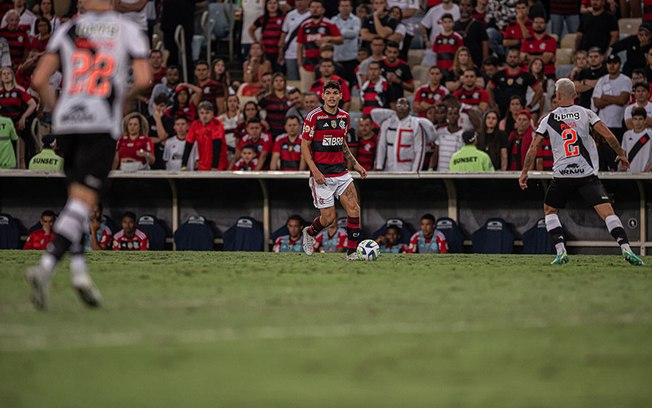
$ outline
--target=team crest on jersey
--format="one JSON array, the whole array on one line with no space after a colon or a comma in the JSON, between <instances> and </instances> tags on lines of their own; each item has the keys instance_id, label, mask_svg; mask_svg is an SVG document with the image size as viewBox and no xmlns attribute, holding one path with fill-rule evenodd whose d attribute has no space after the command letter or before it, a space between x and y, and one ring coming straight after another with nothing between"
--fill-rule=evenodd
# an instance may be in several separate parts
<instances>
[{"instance_id":1,"label":"team crest on jersey","mask_svg":"<svg viewBox=\"0 0 652 408\"><path fill-rule=\"evenodd\" d=\"M346 124L344 120L340 120L339 125L339 126L341 129L345 129L346 125Z\"/></svg>"},{"instance_id":2,"label":"team crest on jersey","mask_svg":"<svg viewBox=\"0 0 652 408\"><path fill-rule=\"evenodd\" d=\"M513 85L514 81L512 78L509 78L507 81L507 85L509 86Z\"/></svg>"},{"instance_id":3,"label":"team crest on jersey","mask_svg":"<svg viewBox=\"0 0 652 408\"><path fill-rule=\"evenodd\" d=\"M517 78L516 82L518 85L522 85L523 83L523 79L524 78L521 77Z\"/></svg>"},{"instance_id":4,"label":"team crest on jersey","mask_svg":"<svg viewBox=\"0 0 652 408\"><path fill-rule=\"evenodd\" d=\"M397 69L395 72L395 74L398 78L399 77L402 75L402 71L401 69Z\"/></svg>"},{"instance_id":5,"label":"team crest on jersey","mask_svg":"<svg viewBox=\"0 0 652 408\"><path fill-rule=\"evenodd\" d=\"M331 123L332 128L336 129L335 128L337 127L337 123L336 120L332 120Z\"/></svg>"}]
</instances>

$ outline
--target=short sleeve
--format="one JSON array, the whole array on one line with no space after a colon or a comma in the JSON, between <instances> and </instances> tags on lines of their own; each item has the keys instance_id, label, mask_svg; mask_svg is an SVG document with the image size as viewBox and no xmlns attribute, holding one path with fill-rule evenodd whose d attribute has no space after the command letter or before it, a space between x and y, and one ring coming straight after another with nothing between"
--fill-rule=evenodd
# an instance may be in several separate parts
<instances>
[{"instance_id":1,"label":"short sleeve","mask_svg":"<svg viewBox=\"0 0 652 408\"><path fill-rule=\"evenodd\" d=\"M308 141L312 141L312 140L314 136L315 128L315 124L314 120L310 117L309 117L305 119L301 138L304 140Z\"/></svg>"},{"instance_id":2,"label":"short sleeve","mask_svg":"<svg viewBox=\"0 0 652 408\"><path fill-rule=\"evenodd\" d=\"M536 130L536 133L541 135L545 138L548 138L548 119L549 115L547 115L540 121L539 125Z\"/></svg>"},{"instance_id":3,"label":"short sleeve","mask_svg":"<svg viewBox=\"0 0 652 408\"><path fill-rule=\"evenodd\" d=\"M66 35L70 29L71 23L66 21L58 30L55 30L48 42L46 48L46 52L51 53L57 53L60 51L62 44L64 35Z\"/></svg>"},{"instance_id":4,"label":"short sleeve","mask_svg":"<svg viewBox=\"0 0 652 408\"><path fill-rule=\"evenodd\" d=\"M369 17L367 17L362 24L362 29L367 29L371 31L374 31L372 30L373 26L373 19Z\"/></svg>"},{"instance_id":5,"label":"short sleeve","mask_svg":"<svg viewBox=\"0 0 652 408\"><path fill-rule=\"evenodd\" d=\"M588 119L591 126L593 126L600 121L600 119L596 113L591 110L587 109L585 109L585 111L587 114Z\"/></svg>"},{"instance_id":6,"label":"short sleeve","mask_svg":"<svg viewBox=\"0 0 652 408\"><path fill-rule=\"evenodd\" d=\"M296 36L297 43L302 44L303 44L307 41L305 41L305 36L303 28L303 23L297 30L297 38Z\"/></svg>"},{"instance_id":7,"label":"short sleeve","mask_svg":"<svg viewBox=\"0 0 652 408\"><path fill-rule=\"evenodd\" d=\"M632 118L632 112L634 104L633 104L626 107L624 113L624 120L627 120Z\"/></svg>"},{"instance_id":8,"label":"short sleeve","mask_svg":"<svg viewBox=\"0 0 652 408\"><path fill-rule=\"evenodd\" d=\"M331 36L338 37L342 36L342 34L337 25L331 23L330 26L330 28Z\"/></svg>"},{"instance_id":9,"label":"short sleeve","mask_svg":"<svg viewBox=\"0 0 652 408\"><path fill-rule=\"evenodd\" d=\"M398 27L398 22L393 18L388 18L386 22L385 26L391 28L393 32L394 30L395 32L397 25Z\"/></svg>"},{"instance_id":10,"label":"short sleeve","mask_svg":"<svg viewBox=\"0 0 652 408\"><path fill-rule=\"evenodd\" d=\"M275 141L272 149L272 153L281 153L281 142L280 138Z\"/></svg>"},{"instance_id":11,"label":"short sleeve","mask_svg":"<svg viewBox=\"0 0 652 408\"><path fill-rule=\"evenodd\" d=\"M125 20L124 40L124 44L126 44L128 54L133 59L144 59L148 58L149 50L148 42L140 29L138 29L136 25L129 22L129 25Z\"/></svg>"}]
</instances>

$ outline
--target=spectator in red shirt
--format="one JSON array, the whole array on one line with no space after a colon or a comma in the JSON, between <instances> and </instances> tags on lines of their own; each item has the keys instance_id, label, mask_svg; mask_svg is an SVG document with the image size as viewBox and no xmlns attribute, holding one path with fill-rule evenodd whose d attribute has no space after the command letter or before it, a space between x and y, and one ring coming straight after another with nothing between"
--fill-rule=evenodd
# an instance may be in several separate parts
<instances>
[{"instance_id":1,"label":"spectator in red shirt","mask_svg":"<svg viewBox=\"0 0 652 408\"><path fill-rule=\"evenodd\" d=\"M43 17L38 17L35 23L35 36L31 39L30 48L39 52L39 56L46 52L45 50L52 33L51 23L47 18Z\"/></svg>"},{"instance_id":2,"label":"spectator in red shirt","mask_svg":"<svg viewBox=\"0 0 652 408\"><path fill-rule=\"evenodd\" d=\"M42 228L36 230L29 234L24 246L23 249L45 250L49 242L54 240L55 235L53 231L53 227L56 217L54 212L50 210L44 210L40 217L40 223Z\"/></svg>"},{"instance_id":3,"label":"spectator in red shirt","mask_svg":"<svg viewBox=\"0 0 652 408\"><path fill-rule=\"evenodd\" d=\"M324 85L331 80L340 83L342 91L341 108L346 111L349 111L351 98L350 91L348 84L343 78L335 74L335 65L333 59L322 59L319 65L319 69L321 74L320 78L313 82L310 88L310 92L316 93L321 101Z\"/></svg>"},{"instance_id":4,"label":"spectator in red shirt","mask_svg":"<svg viewBox=\"0 0 652 408\"><path fill-rule=\"evenodd\" d=\"M288 116L285 121L285 134L279 136L274 143L270 165L270 170L291 170L293 171L306 169L306 165L301 154L301 142L299 138L302 121L296 116Z\"/></svg>"},{"instance_id":5,"label":"spectator in red shirt","mask_svg":"<svg viewBox=\"0 0 652 408\"><path fill-rule=\"evenodd\" d=\"M376 155L376 149L378 141L378 136L373 131L373 123L371 117L367 115L363 115L358 122L358 147L354 153L359 164L368 171L372 170L374 167L374 162Z\"/></svg>"},{"instance_id":6,"label":"spectator in red shirt","mask_svg":"<svg viewBox=\"0 0 652 408\"><path fill-rule=\"evenodd\" d=\"M314 81L315 77L314 73L320 56L320 49L321 45L326 43L337 44L342 44L344 40L339 28L329 20L324 19L325 10L321 0L311 0L310 7L311 19L303 23L298 30L297 41L297 62L300 68L301 86L302 90L306 91Z\"/></svg>"},{"instance_id":7,"label":"spectator in red shirt","mask_svg":"<svg viewBox=\"0 0 652 408\"><path fill-rule=\"evenodd\" d=\"M221 84L215 81L210 78L210 72L208 64L204 61L198 61L195 65L195 76L197 80L195 84L202 92L194 96L193 101L197 106L201 102L207 101L212 104L215 112L222 113L225 109L224 100L217 99L221 94L223 99L224 91Z\"/></svg>"},{"instance_id":8,"label":"spectator in red shirt","mask_svg":"<svg viewBox=\"0 0 652 408\"><path fill-rule=\"evenodd\" d=\"M279 7L279 0L266 0L264 14L256 19L248 29L250 35L254 42L260 42L262 45L265 58L271 62L274 72L283 72L283 66L278 64L279 48L279 42L281 37L283 24L285 16ZM260 41L256 35L256 29L261 28L261 36Z\"/></svg>"},{"instance_id":9,"label":"spectator in red shirt","mask_svg":"<svg viewBox=\"0 0 652 408\"><path fill-rule=\"evenodd\" d=\"M388 85L386 80L380 75L381 71L381 64L376 61L369 62L368 75L368 80L361 86L360 95L362 102L362 106L363 114L370 115L373 108L380 107L382 108L387 107L387 91Z\"/></svg>"},{"instance_id":10,"label":"spectator in red shirt","mask_svg":"<svg viewBox=\"0 0 652 408\"><path fill-rule=\"evenodd\" d=\"M454 24L453 16L449 13L445 13L441 18L442 31L437 35L433 41L432 51L437 55L437 62L436 64L442 71L447 72L452 69L455 55L458 49L463 46L463 38L453 30Z\"/></svg>"},{"instance_id":11,"label":"spectator in red shirt","mask_svg":"<svg viewBox=\"0 0 652 408\"><path fill-rule=\"evenodd\" d=\"M31 135L28 124L28 120L36 110L37 104L35 100L21 87L17 85L16 78L13 71L10 67L0 68L0 115L7 117L11 119L20 138L18 142L18 168L25 169L26 165L36 152L34 141Z\"/></svg>"},{"instance_id":12,"label":"spectator in red shirt","mask_svg":"<svg viewBox=\"0 0 652 408\"><path fill-rule=\"evenodd\" d=\"M253 144L256 148L258 163L256 170L263 170L266 164L267 158L273 147L273 138L267 133L263 133L262 125L260 119L253 118L248 120L246 127L247 132L240 141L234 157L233 162L230 166L230 170L240 157L241 151L244 146L248 144Z\"/></svg>"},{"instance_id":13,"label":"spectator in red shirt","mask_svg":"<svg viewBox=\"0 0 652 408\"><path fill-rule=\"evenodd\" d=\"M9 46L12 65L14 68L21 64L29 51L30 45L30 40L27 30L19 28L20 17L15 10L9 10L5 16L7 24L4 28L0 29L0 37L4 37L7 41Z\"/></svg>"},{"instance_id":14,"label":"spectator in red shirt","mask_svg":"<svg viewBox=\"0 0 652 408\"><path fill-rule=\"evenodd\" d=\"M400 51L399 44L393 41L388 41L385 50L385 59L380 61L382 74L386 79L388 83L388 104L393 110L398 99L404 97L404 91L414 92L415 88L410 66L404 61L399 58Z\"/></svg>"},{"instance_id":15,"label":"spectator in red shirt","mask_svg":"<svg viewBox=\"0 0 652 408\"><path fill-rule=\"evenodd\" d=\"M238 91L238 95L242 94L244 96L254 96L264 90L263 77L266 73L271 73L272 69L271 62L267 60L264 56L262 45L260 43L254 42L250 46L248 59L243 64L243 83Z\"/></svg>"},{"instance_id":16,"label":"spectator in red shirt","mask_svg":"<svg viewBox=\"0 0 652 408\"><path fill-rule=\"evenodd\" d=\"M221 85L221 89L223 90L223 94L218 94L217 98L218 102L218 110L224 104L224 110L222 113L226 112L227 108L226 104L227 102L226 100L231 93L230 91L232 84L230 74L226 69L226 65L224 60L218 58L213 62L211 72L211 79Z\"/></svg>"},{"instance_id":17,"label":"spectator in red shirt","mask_svg":"<svg viewBox=\"0 0 652 408\"><path fill-rule=\"evenodd\" d=\"M123 135L118 141L113 163L113 169L132 171L149 169L149 166L153 164L155 160L153 140L147 136L148 132L148 123L145 117L136 112L127 115L123 120Z\"/></svg>"},{"instance_id":18,"label":"spectator in red shirt","mask_svg":"<svg viewBox=\"0 0 652 408\"><path fill-rule=\"evenodd\" d=\"M197 170L201 171L220 170L226 170L228 166L228 154L224 127L221 121L214 116L214 107L210 102L204 101L199 104L198 108L199 120L194 121L190 127L186 140L182 161L182 170L187 170L187 164L193 147L196 141L198 148L198 165Z\"/></svg>"},{"instance_id":19,"label":"spectator in red shirt","mask_svg":"<svg viewBox=\"0 0 652 408\"><path fill-rule=\"evenodd\" d=\"M256 170L258 162L256 151L256 147L252 144L248 144L243 146L240 152L240 158L235 163L233 169L235 171L252 171Z\"/></svg>"},{"instance_id":20,"label":"spectator in red shirt","mask_svg":"<svg viewBox=\"0 0 652 408\"><path fill-rule=\"evenodd\" d=\"M545 32L546 28L546 22L544 16L535 16L532 25L533 34L525 38L521 45L521 61L526 65L535 57L540 57L544 63L544 74L549 78L555 78L556 73L555 64L555 56L557 48L557 41L550 35Z\"/></svg>"},{"instance_id":21,"label":"spectator in red shirt","mask_svg":"<svg viewBox=\"0 0 652 408\"><path fill-rule=\"evenodd\" d=\"M147 235L142 231L136 228L136 217L134 213L129 211L124 213L121 223L122 229L113 236L113 240L112 249L115 250L130 251L145 250L149 250L149 241Z\"/></svg>"},{"instance_id":22,"label":"spectator in red shirt","mask_svg":"<svg viewBox=\"0 0 652 408\"><path fill-rule=\"evenodd\" d=\"M516 12L515 19L508 24L503 33L503 46L506 48L514 48L512 47L520 48L522 40L533 34L532 27L532 21L528 18L529 8L528 0L517 0L515 8Z\"/></svg>"},{"instance_id":23,"label":"spectator in red shirt","mask_svg":"<svg viewBox=\"0 0 652 408\"><path fill-rule=\"evenodd\" d=\"M453 94L455 95L463 105L468 105L462 109L464 110L471 109L476 109L482 112L487 111L489 104L489 96L486 90L477 86L476 81L477 79L475 69L466 69L462 77L462 87Z\"/></svg>"},{"instance_id":24,"label":"spectator in red shirt","mask_svg":"<svg viewBox=\"0 0 652 408\"><path fill-rule=\"evenodd\" d=\"M447 88L443 86L441 82L443 77L443 73L439 67L434 66L429 68L429 83L420 86L416 91L414 97L414 104L413 108L415 112L417 112L419 117L426 117L426 113L428 109L438 104L449 92Z\"/></svg>"},{"instance_id":25,"label":"spectator in red shirt","mask_svg":"<svg viewBox=\"0 0 652 408\"><path fill-rule=\"evenodd\" d=\"M531 125L531 116L529 111L525 110L521 110L517 115L514 129L510 134L508 140L510 147L510 157L508 170L522 170L526 154L533 140L533 129ZM540 165L539 160L541 159L537 158L535 163L538 169Z\"/></svg>"},{"instance_id":26,"label":"spectator in red shirt","mask_svg":"<svg viewBox=\"0 0 652 408\"><path fill-rule=\"evenodd\" d=\"M289 109L289 101L287 93L287 82L283 73L277 72L272 75L272 92L260 100L258 104L261 109L265 110L265 115L271 135L275 137L283 133L286 114Z\"/></svg>"}]
</instances>

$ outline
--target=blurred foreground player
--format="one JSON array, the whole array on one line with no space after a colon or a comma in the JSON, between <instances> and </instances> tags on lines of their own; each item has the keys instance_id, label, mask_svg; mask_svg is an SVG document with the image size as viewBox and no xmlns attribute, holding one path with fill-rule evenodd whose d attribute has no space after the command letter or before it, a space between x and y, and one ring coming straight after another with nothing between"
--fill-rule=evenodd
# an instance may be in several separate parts
<instances>
[{"instance_id":1,"label":"blurred foreground player","mask_svg":"<svg viewBox=\"0 0 652 408\"><path fill-rule=\"evenodd\" d=\"M54 226L56 237L37 266L28 269L26 276L32 288L32 301L37 309L45 309L49 286L56 265L68 250L71 254L72 285L88 307L98 307L102 299L88 274L84 254L83 235L89 228L89 218L103 188L111 167L116 141L120 136L124 104L150 85L151 71L148 61L148 45L138 26L123 18L112 10L112 0L79 0L80 5L87 12L64 24L53 34L32 78L33 87L38 91L45 106L53 111L53 127L64 161L64 170L68 183L68 200ZM64 87L58 100L48 80L61 67ZM133 87L127 90L129 68L133 69Z\"/></svg>"},{"instance_id":2,"label":"blurred foreground player","mask_svg":"<svg viewBox=\"0 0 652 408\"><path fill-rule=\"evenodd\" d=\"M314 219L312 225L303 229L303 249L308 256L313 254L316 234L336 220L335 198L339 200L347 213L347 260L358 260L356 250L360 235L360 209L356 190L352 177L347 169L347 160L351 164L353 169L359 172L363 180L367 175L366 170L360 165L352 154L346 142L350 123L350 115L337 107L342 97L340 85L337 81L330 81L325 84L322 96L325 105L315 109L308 114L304 122L301 146L302 155L311 173L309 182L314 206L320 210L320 215Z\"/></svg>"},{"instance_id":3,"label":"blurred foreground player","mask_svg":"<svg viewBox=\"0 0 652 408\"><path fill-rule=\"evenodd\" d=\"M536 135L526 155L518 185L523 189L527 189L528 171L533 164L539 147L544 139L549 139L553 150L553 179L547 190L544 203L545 223L557 253L556 257L550 264L564 264L569 261L566 250L562 226L557 214L560 208L564 208L567 201L577 192L587 204L591 204L606 225L609 231L621 248L623 258L633 265L643 265L643 261L632 252L626 233L620 220L615 214L606 191L597 176L599 161L596 145L590 133L591 129L601 135L615 152L622 168L630 167L627 155L614 135L593 111L574 105L574 101L577 96L575 86L570 79L559 79L555 86L559 107L543 118L537 130Z\"/></svg>"}]
</instances>

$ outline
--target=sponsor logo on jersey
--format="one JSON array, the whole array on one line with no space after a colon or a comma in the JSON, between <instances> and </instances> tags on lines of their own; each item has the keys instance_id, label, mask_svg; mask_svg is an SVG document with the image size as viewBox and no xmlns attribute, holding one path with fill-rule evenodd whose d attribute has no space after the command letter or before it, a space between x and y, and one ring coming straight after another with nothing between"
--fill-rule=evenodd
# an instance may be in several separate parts
<instances>
[{"instance_id":1,"label":"sponsor logo on jersey","mask_svg":"<svg viewBox=\"0 0 652 408\"><path fill-rule=\"evenodd\" d=\"M584 174L585 170L584 169L579 167L579 164L575 163L574 163L567 165L565 168L560 170L560 174L563 175L571 175Z\"/></svg>"},{"instance_id":2,"label":"sponsor logo on jersey","mask_svg":"<svg viewBox=\"0 0 652 408\"><path fill-rule=\"evenodd\" d=\"M94 22L90 24L77 25L75 31L78 36L87 38L94 37L113 37L117 34L118 30L117 25L113 23L101 22Z\"/></svg>"},{"instance_id":3,"label":"sponsor logo on jersey","mask_svg":"<svg viewBox=\"0 0 652 408\"><path fill-rule=\"evenodd\" d=\"M339 137L325 136L322 141L322 145L327 146L342 146L344 143L344 137Z\"/></svg>"},{"instance_id":4,"label":"sponsor logo on jersey","mask_svg":"<svg viewBox=\"0 0 652 408\"><path fill-rule=\"evenodd\" d=\"M89 122L94 120L94 115L86 110L88 109L83 105L78 104L71 106L70 111L61 117L62 122Z\"/></svg>"},{"instance_id":5,"label":"sponsor logo on jersey","mask_svg":"<svg viewBox=\"0 0 652 408\"><path fill-rule=\"evenodd\" d=\"M554 114L553 118L557 121L562 121L568 119L572 119L578 121L580 118L580 113L576 111L575 112L559 113Z\"/></svg>"}]
</instances>

